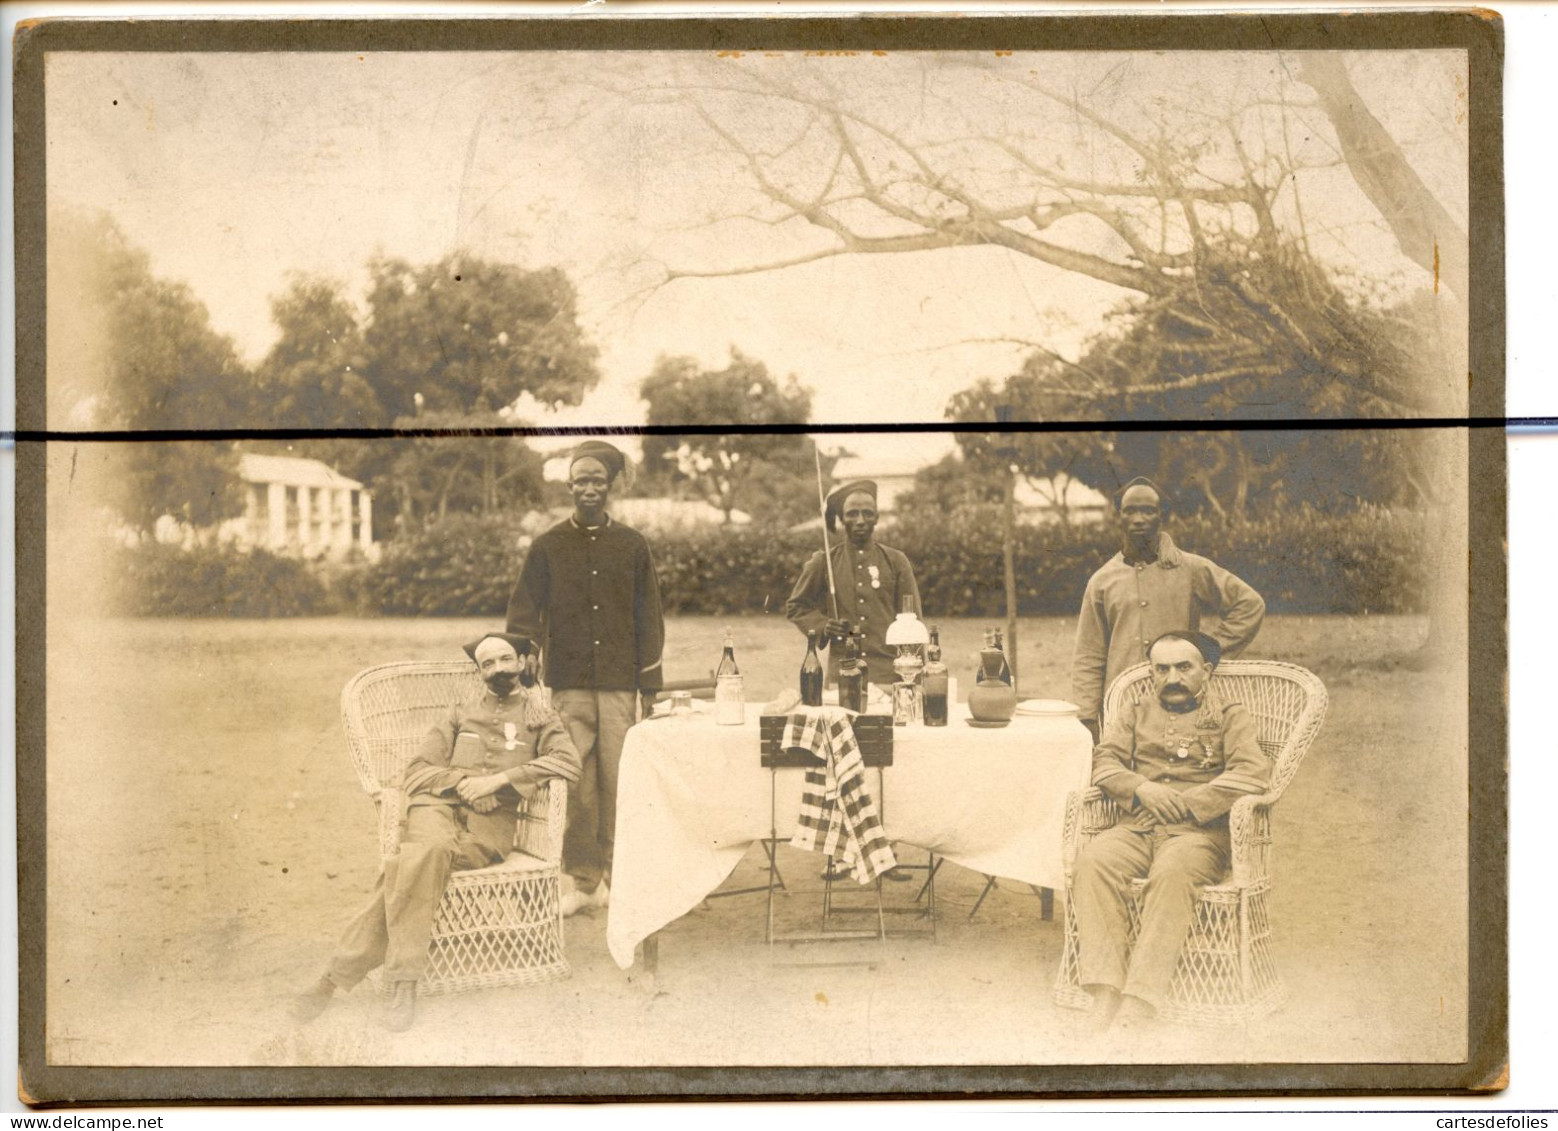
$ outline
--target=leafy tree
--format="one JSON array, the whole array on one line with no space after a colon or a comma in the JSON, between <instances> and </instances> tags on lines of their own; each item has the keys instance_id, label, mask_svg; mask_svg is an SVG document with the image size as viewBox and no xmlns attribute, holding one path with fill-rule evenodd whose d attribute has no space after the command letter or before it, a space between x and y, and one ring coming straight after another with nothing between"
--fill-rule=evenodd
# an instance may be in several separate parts
<instances>
[{"instance_id":1,"label":"leafy tree","mask_svg":"<svg viewBox=\"0 0 1558 1131\"><path fill-rule=\"evenodd\" d=\"M643 441L645 489L660 487L678 495L703 499L729 516L739 508L761 521L791 523L816 513L815 445L809 437L797 434L649 435ZM782 384L773 378L764 364L732 349L727 367L708 371L688 357L661 357L639 389L648 406L649 425L797 425L810 419L811 395L791 374Z\"/></svg>"},{"instance_id":2,"label":"leafy tree","mask_svg":"<svg viewBox=\"0 0 1558 1131\"><path fill-rule=\"evenodd\" d=\"M468 257L453 256L418 268L398 259L376 259L370 264L369 315L364 335L365 376L390 419L413 417L420 411L475 414L497 411L527 392L546 405L576 404L599 382L598 351L588 343L577 321L577 295L568 277L555 267L535 270Z\"/></svg>"},{"instance_id":3,"label":"leafy tree","mask_svg":"<svg viewBox=\"0 0 1558 1131\"><path fill-rule=\"evenodd\" d=\"M278 427L317 428L385 426L390 420L366 373L366 351L356 312L336 281L308 276L294 278L286 291L272 299L272 318L279 331L278 338L257 371L257 381L272 421Z\"/></svg>"},{"instance_id":4,"label":"leafy tree","mask_svg":"<svg viewBox=\"0 0 1558 1131\"><path fill-rule=\"evenodd\" d=\"M101 428L139 430L222 428L255 423L261 416L250 375L230 339L211 328L208 312L187 285L154 276L148 254L130 244L107 216L89 218L67 213L51 217L49 240L61 269L51 277L51 293L64 301L50 303L50 341L62 343L62 363L50 378L59 377L59 392L51 391L51 410L76 424ZM199 527L242 512L242 494L236 478L236 457L230 443L149 441L114 445L111 471L99 487L110 506L129 524L147 531L166 513Z\"/></svg>"},{"instance_id":5,"label":"leafy tree","mask_svg":"<svg viewBox=\"0 0 1558 1131\"><path fill-rule=\"evenodd\" d=\"M397 511L408 524L442 520L451 512L489 515L542 502L544 459L520 439L508 437L442 436L403 440L385 478L396 493ZM453 430L509 425L514 421L499 413L475 414L433 412L396 424Z\"/></svg>"}]
</instances>

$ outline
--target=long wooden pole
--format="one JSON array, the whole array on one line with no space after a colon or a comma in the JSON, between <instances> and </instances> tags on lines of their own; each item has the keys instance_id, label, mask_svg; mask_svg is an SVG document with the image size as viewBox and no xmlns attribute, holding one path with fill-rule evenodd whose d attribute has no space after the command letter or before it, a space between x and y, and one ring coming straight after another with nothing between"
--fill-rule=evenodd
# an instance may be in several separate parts
<instances>
[{"instance_id":1,"label":"long wooden pole","mask_svg":"<svg viewBox=\"0 0 1558 1131\"><path fill-rule=\"evenodd\" d=\"M1004 497L1003 550L1004 583L1006 614L1007 662L1011 672L1014 690L1018 682L1017 599L1015 577L1015 492L1016 472L1009 468L1006 478Z\"/></svg>"},{"instance_id":2,"label":"long wooden pole","mask_svg":"<svg viewBox=\"0 0 1558 1131\"><path fill-rule=\"evenodd\" d=\"M830 605L834 620L840 619L839 615L837 593L830 547L826 509L826 494L824 489L823 476L820 460L820 451L814 443L814 457L819 497L819 508L822 520L822 531L825 560L829 585Z\"/></svg>"}]
</instances>

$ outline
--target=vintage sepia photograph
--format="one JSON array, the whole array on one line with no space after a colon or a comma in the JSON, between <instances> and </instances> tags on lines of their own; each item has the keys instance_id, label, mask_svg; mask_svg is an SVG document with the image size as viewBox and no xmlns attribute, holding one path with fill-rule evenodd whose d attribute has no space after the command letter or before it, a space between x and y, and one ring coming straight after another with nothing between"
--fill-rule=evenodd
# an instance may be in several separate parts
<instances>
[{"instance_id":1,"label":"vintage sepia photograph","mask_svg":"<svg viewBox=\"0 0 1558 1131\"><path fill-rule=\"evenodd\" d=\"M1502 621L1479 647L1477 603L1502 600L1503 452L1468 424L1502 412L1501 227L1477 156L1498 145L1497 17L1448 13L1246 19L774 22L507 21L490 25L38 24L19 45L22 258L35 266L40 374L18 369L37 429L36 685L23 709L23 825L43 870L24 905L23 1093L111 1098L1068 1091L1495 1086L1504 1062ZM506 1069L467 1078L395 1070Z\"/></svg>"}]
</instances>

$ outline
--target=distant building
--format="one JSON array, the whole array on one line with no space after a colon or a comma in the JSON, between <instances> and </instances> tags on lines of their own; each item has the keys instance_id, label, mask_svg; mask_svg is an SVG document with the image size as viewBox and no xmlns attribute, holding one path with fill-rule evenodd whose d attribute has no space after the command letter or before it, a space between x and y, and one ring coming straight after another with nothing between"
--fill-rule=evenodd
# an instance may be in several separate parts
<instances>
[{"instance_id":1,"label":"distant building","mask_svg":"<svg viewBox=\"0 0 1558 1131\"><path fill-rule=\"evenodd\" d=\"M372 497L362 484L344 476L319 460L304 458L241 453L238 473L245 486L245 514L223 528L240 544L303 557L342 557L356 547L372 558L377 551L372 532Z\"/></svg>"},{"instance_id":2,"label":"distant building","mask_svg":"<svg viewBox=\"0 0 1558 1131\"><path fill-rule=\"evenodd\" d=\"M1061 521L1062 510L1050 493L1058 491L1059 500L1063 502L1066 518L1073 523L1101 522L1109 512L1110 502L1103 494L1069 476L1061 475L1040 489L1019 478L1014 496L1019 521L1025 524L1039 524ZM921 452L910 450L900 453L866 456L847 456L838 460L832 473L833 486L857 479L873 480L878 485L878 510L885 518L899 512L898 499L914 488L916 473L934 461ZM801 525L820 525L820 518Z\"/></svg>"}]
</instances>

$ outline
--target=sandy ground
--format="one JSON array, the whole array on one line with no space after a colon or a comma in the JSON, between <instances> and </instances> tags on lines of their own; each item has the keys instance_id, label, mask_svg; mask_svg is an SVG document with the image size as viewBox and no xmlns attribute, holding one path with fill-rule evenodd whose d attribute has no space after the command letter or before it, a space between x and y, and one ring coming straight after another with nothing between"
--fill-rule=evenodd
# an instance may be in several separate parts
<instances>
[{"instance_id":1,"label":"sandy ground","mask_svg":"<svg viewBox=\"0 0 1558 1131\"><path fill-rule=\"evenodd\" d=\"M48 807L48 1058L52 1063L118 1065L378 1064L998 1064L1154 1061L1457 1061L1465 1055L1465 671L1408 672L1396 661L1424 638L1420 618L1271 618L1258 651L1307 665L1326 679L1333 705L1325 731L1278 809L1275 920L1279 961L1290 986L1289 1004L1250 1033L1164 1034L1142 1044L1090 1044L1076 1016L1050 1002L1061 933L1024 886L1007 882L968 920L983 878L950 865L941 872L938 936L766 951L761 895L716 899L665 930L659 976L618 969L606 953L604 911L567 922L572 978L556 985L424 999L413 1031L392 1035L375 1025L378 1002L366 985L302 1030L286 1022L286 999L318 974L342 925L370 890L377 867L372 809L348 766L338 718L338 689L355 670L383 660L458 656L457 643L492 625L475 621L152 622L57 619L50 625ZM750 699L765 698L793 679L800 639L777 618L733 620ZM1064 697L1072 624L1057 617L1022 622L1019 671L1025 696ZM717 658L723 620L681 618L669 625L668 673L674 678L703 674ZM953 670L968 669L980 623L943 624ZM783 849L787 877L814 879L817 860ZM792 895L781 911L798 922L816 910L812 896ZM761 855L754 847L728 886L757 881ZM915 885L896 885L889 898L907 900Z\"/></svg>"}]
</instances>

